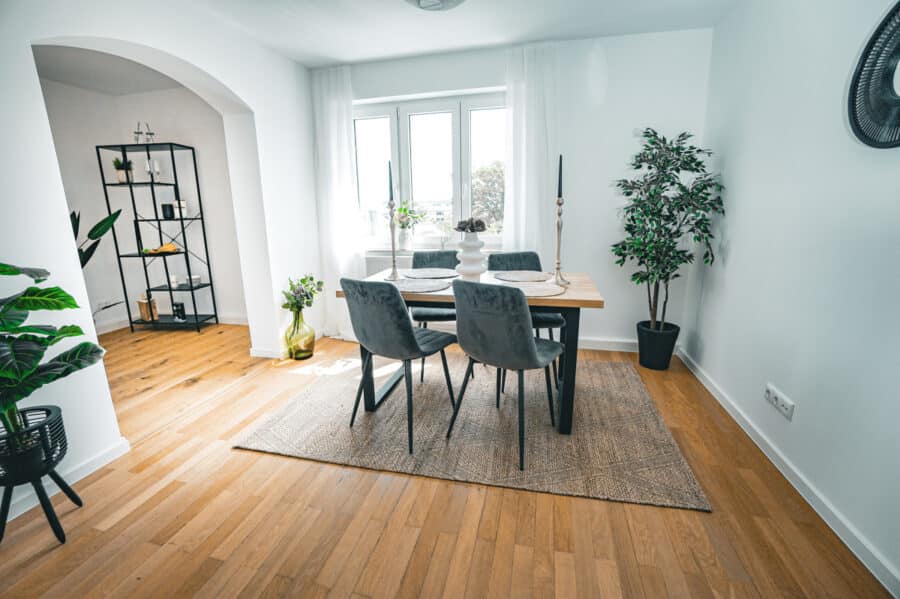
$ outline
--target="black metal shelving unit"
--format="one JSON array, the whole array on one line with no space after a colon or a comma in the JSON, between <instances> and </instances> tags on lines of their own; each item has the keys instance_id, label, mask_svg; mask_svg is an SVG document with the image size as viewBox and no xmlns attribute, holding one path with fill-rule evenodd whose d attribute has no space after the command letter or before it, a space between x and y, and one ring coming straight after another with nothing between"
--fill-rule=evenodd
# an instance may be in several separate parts
<instances>
[{"instance_id":1,"label":"black metal shelving unit","mask_svg":"<svg viewBox=\"0 0 900 599\"><path fill-rule=\"evenodd\" d=\"M199 332L203 325L219 321L216 304L199 181L195 148L174 142L143 143L96 145L96 152L107 210L110 215L114 211L110 196L110 189L127 189L130 200L135 241L135 252L123 251L115 227L112 231L121 282L131 330L138 326L165 329L195 329ZM192 310L183 320L176 320L173 314L159 314L156 321L133 317L126 276L126 264L130 263L138 258L143 269L144 291L149 302L155 293L167 294L171 305L175 303L176 294L190 293ZM176 209L175 219L161 218L157 192L166 189L174 191L175 206L182 200L176 163L176 153L190 152L197 203L197 213L189 216L184 210ZM148 169L149 180L135 182L133 171L126 182L108 182L104 174L104 158L110 162L117 156L125 163L129 160L145 159L150 166L161 154L168 158L171 167L172 181L157 181L153 168ZM145 231L158 238L159 246L171 241L180 249L176 252L161 254L144 254L143 238ZM171 285L169 259L184 260L187 276L187 284ZM202 255L189 247L187 231L194 223L199 223L202 240ZM153 284L148 267L161 258L166 280L161 284ZM199 313L197 299L200 292L210 294L212 313ZM136 189L140 195L149 192L149 198L139 198L152 204L152 212L142 214L138 208L139 199ZM208 281L192 284L192 274L197 274L198 263L205 267ZM177 225L174 234L166 231L168 225ZM124 210L116 225L123 222Z\"/></svg>"}]
</instances>

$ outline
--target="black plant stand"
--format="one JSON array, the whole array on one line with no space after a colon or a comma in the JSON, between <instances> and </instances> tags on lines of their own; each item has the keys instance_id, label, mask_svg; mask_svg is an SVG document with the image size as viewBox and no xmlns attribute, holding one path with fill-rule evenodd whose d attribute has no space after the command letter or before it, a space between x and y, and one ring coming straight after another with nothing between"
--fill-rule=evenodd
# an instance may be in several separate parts
<instances>
[{"instance_id":1,"label":"black plant stand","mask_svg":"<svg viewBox=\"0 0 900 599\"><path fill-rule=\"evenodd\" d=\"M2 504L0 504L0 542L3 537L14 487L23 484L31 484L37 495L52 530L61 543L65 543L66 536L42 483L42 477L46 475L52 479L74 504L81 507L82 500L54 469L66 455L67 441L60 408L53 406L35 406L20 411L27 426L21 433L17 433L15 442L7 435L0 436L0 484L3 488Z\"/></svg>"}]
</instances>

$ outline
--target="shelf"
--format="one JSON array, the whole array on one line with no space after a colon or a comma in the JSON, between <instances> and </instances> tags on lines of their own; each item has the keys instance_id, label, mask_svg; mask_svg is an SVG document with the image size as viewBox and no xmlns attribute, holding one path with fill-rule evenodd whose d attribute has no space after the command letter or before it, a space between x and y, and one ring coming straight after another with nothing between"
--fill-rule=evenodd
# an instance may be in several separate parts
<instances>
[{"instance_id":1,"label":"shelf","mask_svg":"<svg viewBox=\"0 0 900 599\"><path fill-rule=\"evenodd\" d=\"M104 183L108 187L147 187L151 186L174 187L175 183L163 182L139 181L134 181L130 183L108 182Z\"/></svg>"},{"instance_id":2,"label":"shelf","mask_svg":"<svg viewBox=\"0 0 900 599\"><path fill-rule=\"evenodd\" d=\"M96 147L100 150L107 150L119 152L124 148L126 152L167 151L171 149L176 151L193 150L192 147L182 144L171 142L155 142L150 144L134 144L136 143L104 145Z\"/></svg>"},{"instance_id":3,"label":"shelf","mask_svg":"<svg viewBox=\"0 0 900 599\"><path fill-rule=\"evenodd\" d=\"M182 220L186 222L189 221L197 221L202 220L200 216L195 217L173 218L169 219L163 218L138 218L133 221L140 222L174 222L176 223Z\"/></svg>"},{"instance_id":4,"label":"shelf","mask_svg":"<svg viewBox=\"0 0 900 599\"><path fill-rule=\"evenodd\" d=\"M182 255L186 252L180 251L178 252L162 253L148 254L135 252L131 253L120 254L119 257L122 258L140 258L142 257L149 258L166 257L171 256Z\"/></svg>"},{"instance_id":5,"label":"shelf","mask_svg":"<svg viewBox=\"0 0 900 599\"><path fill-rule=\"evenodd\" d=\"M201 314L197 315L187 314L184 321L175 321L174 316L166 314L160 314L157 320L148 321L143 319L137 319L132 321L133 325L166 328L195 328L198 324L202 324L215 319L215 314Z\"/></svg>"},{"instance_id":6,"label":"shelf","mask_svg":"<svg viewBox=\"0 0 900 599\"><path fill-rule=\"evenodd\" d=\"M210 287L210 283L201 283L193 286L193 287L187 284L180 284L174 287L163 285L156 286L149 288L149 291L154 292L188 292L205 288Z\"/></svg>"}]
</instances>

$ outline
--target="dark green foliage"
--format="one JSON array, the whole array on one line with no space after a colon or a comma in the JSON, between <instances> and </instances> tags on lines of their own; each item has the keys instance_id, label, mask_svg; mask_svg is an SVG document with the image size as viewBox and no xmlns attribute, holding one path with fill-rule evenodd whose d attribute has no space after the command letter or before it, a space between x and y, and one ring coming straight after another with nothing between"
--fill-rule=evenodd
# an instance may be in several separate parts
<instances>
[{"instance_id":1,"label":"dark green foliage","mask_svg":"<svg viewBox=\"0 0 900 599\"><path fill-rule=\"evenodd\" d=\"M83 342L45 362L41 362L48 348L66 338L80 336L84 333L80 327L73 325L58 327L46 325L24 325L30 311L43 310L58 310L78 308L74 298L58 287L38 287L32 286L19 293L0 299L0 421L14 440L14 433L21 430L24 424L16 406L17 402L27 397L40 387L94 364L103 356L103 349L93 343ZM12 276L25 275L38 282L45 280L50 274L45 270L23 268L0 263L0 275Z\"/></svg>"},{"instance_id":2,"label":"dark green foliage","mask_svg":"<svg viewBox=\"0 0 900 599\"><path fill-rule=\"evenodd\" d=\"M81 267L84 268L96 251L102 237L111 230L121 213L121 208L103 218L94 225L87 234L87 238L79 244L78 251ZM69 214L74 237L78 239L80 227L80 213L73 211Z\"/></svg>"},{"instance_id":3,"label":"dark green foliage","mask_svg":"<svg viewBox=\"0 0 900 599\"><path fill-rule=\"evenodd\" d=\"M504 167L502 162L495 161L490 164L479 168L473 173L472 178L471 196L472 200L472 212L483 215L488 231L501 231L503 223L505 192Z\"/></svg>"},{"instance_id":4,"label":"dark green foliage","mask_svg":"<svg viewBox=\"0 0 900 599\"><path fill-rule=\"evenodd\" d=\"M626 239L611 246L618 265L623 266L631 259L639 268L631 276L633 283L646 285L651 328L663 330L670 282L679 276L680 266L694 262L692 243L703 247L703 262L711 265L714 259L711 219L714 214L724 214L721 192L724 188L716 175L708 173L704 160L713 152L690 144L691 134L685 132L670 140L647 127L642 133L643 146L630 165L638 174L632 179L622 179L616 182L617 187L629 202L624 211ZM661 316L658 320L660 285L665 290Z\"/></svg>"}]
</instances>

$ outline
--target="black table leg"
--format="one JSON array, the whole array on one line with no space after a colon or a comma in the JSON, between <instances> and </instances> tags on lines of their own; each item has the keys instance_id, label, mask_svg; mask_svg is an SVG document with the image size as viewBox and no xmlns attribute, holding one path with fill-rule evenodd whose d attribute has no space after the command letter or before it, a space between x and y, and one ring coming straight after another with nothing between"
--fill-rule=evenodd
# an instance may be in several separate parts
<instances>
[{"instance_id":1,"label":"black table leg","mask_svg":"<svg viewBox=\"0 0 900 599\"><path fill-rule=\"evenodd\" d=\"M573 422L574 400L577 363L578 337L579 332L580 308L563 308L559 310L565 319L566 323L561 332L562 340L565 346L565 351L563 355L559 376L558 407L557 429L560 434L571 434Z\"/></svg>"},{"instance_id":2,"label":"black table leg","mask_svg":"<svg viewBox=\"0 0 900 599\"><path fill-rule=\"evenodd\" d=\"M367 412L373 412L377 410L383 402L390 394L404 376L404 367L400 366L397 371L393 373L383 386L376 392L374 384L373 367L373 359L365 359L370 353L366 348L360 345L360 350L363 366L362 376L364 381L363 386L364 407Z\"/></svg>"}]
</instances>

